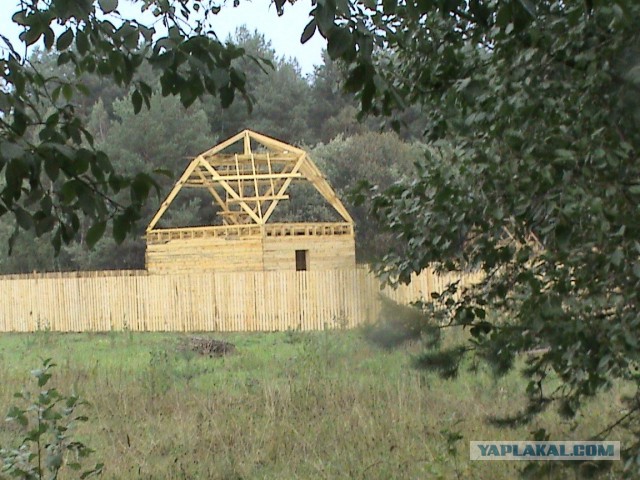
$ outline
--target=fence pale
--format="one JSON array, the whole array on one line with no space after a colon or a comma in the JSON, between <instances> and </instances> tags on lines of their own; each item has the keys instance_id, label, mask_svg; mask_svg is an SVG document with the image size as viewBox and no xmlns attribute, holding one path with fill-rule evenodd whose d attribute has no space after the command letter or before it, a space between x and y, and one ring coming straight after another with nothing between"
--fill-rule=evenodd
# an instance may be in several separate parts
<instances>
[{"instance_id":1,"label":"fence pale","mask_svg":"<svg viewBox=\"0 0 640 480\"><path fill-rule=\"evenodd\" d=\"M27 332L46 330L66 332L123 330L140 331L250 331L319 330L330 328L352 327L375 320L380 308L380 292L401 303L430 298L431 292L443 290L449 282L459 280L466 286L478 280L480 274L438 275L428 268L408 285L381 289L379 280L365 267L348 269L290 272L187 273L156 275L143 271L116 271L57 273L0 276L0 291L2 295L0 306L0 332Z\"/></svg>"}]
</instances>

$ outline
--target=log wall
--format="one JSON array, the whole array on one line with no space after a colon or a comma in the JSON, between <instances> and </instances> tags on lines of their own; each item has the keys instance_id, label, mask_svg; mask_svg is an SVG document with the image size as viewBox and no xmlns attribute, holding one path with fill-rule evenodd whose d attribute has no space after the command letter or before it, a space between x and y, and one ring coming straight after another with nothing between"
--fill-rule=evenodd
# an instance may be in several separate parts
<instances>
[{"instance_id":1,"label":"log wall","mask_svg":"<svg viewBox=\"0 0 640 480\"><path fill-rule=\"evenodd\" d=\"M231 272L280 271L296 271L295 250L308 250L309 270L314 271L341 268L355 268L355 237L352 233L340 235L297 235L275 236L253 235L209 236L172 239L161 242L148 243L146 253L146 266L150 273L186 273L196 271Z\"/></svg>"},{"instance_id":2,"label":"log wall","mask_svg":"<svg viewBox=\"0 0 640 480\"><path fill-rule=\"evenodd\" d=\"M258 236L218 237L171 240L164 243L147 245L146 256L146 267L150 272L159 274L170 273L186 273L196 271L238 272L259 271L264 269L262 250L262 238Z\"/></svg>"},{"instance_id":3,"label":"log wall","mask_svg":"<svg viewBox=\"0 0 640 480\"><path fill-rule=\"evenodd\" d=\"M264 239L263 247L264 269L268 271L296 271L295 250L304 250L308 252L309 271L313 271L333 269L355 268L356 264L355 253L355 241L353 236L345 235L332 237L312 236L288 237L276 238L268 237Z\"/></svg>"}]
</instances>

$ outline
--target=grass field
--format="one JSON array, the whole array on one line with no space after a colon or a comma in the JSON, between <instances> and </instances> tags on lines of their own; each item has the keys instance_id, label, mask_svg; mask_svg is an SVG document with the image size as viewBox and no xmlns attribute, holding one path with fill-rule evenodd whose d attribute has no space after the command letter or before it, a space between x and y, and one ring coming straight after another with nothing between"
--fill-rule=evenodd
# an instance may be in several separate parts
<instances>
[{"instance_id":1,"label":"grass field","mask_svg":"<svg viewBox=\"0 0 640 480\"><path fill-rule=\"evenodd\" d=\"M312 333L220 334L214 337L235 343L238 352L222 358L203 357L180 348L187 337L179 334L53 334L0 334L0 412L17 402L13 394L32 382L28 371L41 365L40 358L52 357L57 364L50 384L65 393L77 392L92 404L83 411L91 420L79 428L77 436L96 451L91 460L105 462L104 478L320 479L475 478L507 479L517 476L520 462L469 462L469 440L528 440L530 431L544 426L555 440L583 440L623 409L616 389L589 405L576 429L550 412L534 424L518 430L499 430L487 424L486 416L511 412L523 404L521 380L514 374L495 381L488 372L463 372L456 381L446 381L410 368L411 356L420 350L416 345L388 352L367 344L357 332L334 331ZM15 428L3 421L0 425L0 446L18 442ZM567 473L551 473L548 478L563 478Z\"/></svg>"}]
</instances>

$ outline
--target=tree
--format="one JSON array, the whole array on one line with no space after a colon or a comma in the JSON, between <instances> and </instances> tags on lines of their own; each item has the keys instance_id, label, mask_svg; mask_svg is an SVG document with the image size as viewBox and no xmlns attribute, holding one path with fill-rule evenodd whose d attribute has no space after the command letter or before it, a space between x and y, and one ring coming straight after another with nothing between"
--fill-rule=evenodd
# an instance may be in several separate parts
<instances>
[{"instance_id":1,"label":"tree","mask_svg":"<svg viewBox=\"0 0 640 480\"><path fill-rule=\"evenodd\" d=\"M392 247L395 243L392 235L382 230L380 223L369 214L371 205L365 198L357 205L356 201L361 194L356 194L359 185L364 182L376 186L376 190L385 190L405 176L411 174L414 160L423 156L421 145L405 143L394 133L366 132L344 138L339 136L325 145L320 144L312 152L314 158L341 198L345 199L346 207L353 216L356 226L356 238L358 262L370 262L381 259Z\"/></svg>"},{"instance_id":2,"label":"tree","mask_svg":"<svg viewBox=\"0 0 640 480\"><path fill-rule=\"evenodd\" d=\"M271 64L273 68L264 69L248 58L238 58L234 64L245 73L247 80L247 94L252 97L253 109L249 113L243 104L236 103L227 108L223 108L211 98L205 105L208 116L215 131L220 132L221 138L226 138L246 128L265 132L286 142L300 144L311 140L307 126L308 116L308 99L312 88L302 76L297 61L278 57L270 42L261 34L256 31L252 32L241 26L228 41L254 57L260 57Z\"/></svg>"},{"instance_id":3,"label":"tree","mask_svg":"<svg viewBox=\"0 0 640 480\"><path fill-rule=\"evenodd\" d=\"M78 113L77 100L87 93L84 74L94 74L127 89L131 88L131 101L136 113L151 102L152 88L139 74L145 65L150 66L159 79L163 96L177 95L184 106L189 106L206 94L218 96L223 107L230 105L237 93L246 97L245 77L232 63L243 51L208 34L210 17L219 11L217 2L205 0L184 0L172 2L166 0L136 1L143 12L155 18L146 26L141 20L122 17L118 10L118 0L86 0L75 2L63 0L27 0L19 3L12 19L23 29L20 38L25 47L42 44L46 52L54 51L57 65L70 65L73 75L47 76L46 70L21 54L7 37L0 37L4 47L0 65L0 169L4 170L5 181L0 186L0 216L13 214L16 228L11 238L15 239L19 229L32 230L39 236L52 232L52 241L55 249L73 240L80 228L82 215L92 223L88 238L92 244L100 238L111 219L114 239L121 242L139 218L141 209L155 183L153 178L145 171L127 179L114 170L107 155L95 148L93 138ZM130 199L124 205L113 201L112 196L125 188L131 191Z\"/></svg>"},{"instance_id":4,"label":"tree","mask_svg":"<svg viewBox=\"0 0 640 480\"><path fill-rule=\"evenodd\" d=\"M519 353L537 351L523 369L530 401L519 415L503 419L505 423L526 421L554 404L564 416L575 418L584 400L622 380L639 386L640 349L636 338L640 321L640 209L640 103L640 31L640 5L634 1L455 1L385 2L374 11L318 2L312 26L328 38L329 52L352 63L345 84L359 95L362 110L384 115L403 105L422 105L430 114L425 127L430 155L419 162L413 176L374 196L374 212L400 241L400 248L385 259L385 272L392 266L402 281L433 262L446 271L477 267L485 272L485 280L455 301L442 297L448 307L445 323L470 330L471 342L447 350L426 352L419 363L453 377L466 355L485 360L500 374L512 369ZM636 393L618 427L627 427L636 442L626 446L626 467L632 476L640 471L640 393ZM374 44L384 46L391 53L375 63Z\"/></svg>"},{"instance_id":5,"label":"tree","mask_svg":"<svg viewBox=\"0 0 640 480\"><path fill-rule=\"evenodd\" d=\"M167 174L157 176L157 183L163 197L173 185L173 178L180 174L190 158L210 147L217 140L210 130L206 115L198 101L186 110L175 97L162 97L158 92L150 98L150 109L144 109L136 115L130 102L126 98L112 101L114 119L110 119L101 96L90 112L85 127L94 138L95 146L110 156L114 169L122 175L133 176L136 172L158 170ZM159 206L159 200L151 199L140 210L140 221L133 226L131 233L123 242L117 245L110 238L99 239L91 249L86 245L90 222L81 222L76 236L77 242L62 246L57 257L52 246L46 243L51 240L51 233L44 234L39 242L32 231L22 231L11 255L0 258L0 273L21 273L48 270L144 269L145 243L143 239L144 228ZM165 217L171 225L187 225L202 224L210 210L207 203L202 203L200 198L184 198L180 196ZM5 244L12 233L11 221L3 217L0 221L0 242ZM124 204L131 192L122 191L112 197L113 201Z\"/></svg>"},{"instance_id":6,"label":"tree","mask_svg":"<svg viewBox=\"0 0 640 480\"><path fill-rule=\"evenodd\" d=\"M328 143L340 134L347 136L351 134L363 132L366 128L363 124L357 121L357 114L356 103L352 97L344 93L342 88L344 79L344 73L340 67L345 64L333 61L325 50L322 56L323 63L315 68L312 78L311 99L309 107L309 125L313 132L314 138L321 142Z\"/></svg>"},{"instance_id":7,"label":"tree","mask_svg":"<svg viewBox=\"0 0 640 480\"><path fill-rule=\"evenodd\" d=\"M117 100L112 104L116 120L104 124L105 111L98 102L92 111L87 127L96 140L96 146L108 154L115 170L122 175L131 176L140 171L161 171L167 174L159 176L156 182L163 198L173 185L174 180L184 169L189 159L213 145L217 139L212 135L206 115L199 100L186 110L175 97L164 97L155 92L150 99L150 108L135 114L131 103L126 99ZM151 199L140 208L140 220L132 228L132 234L116 247L106 240L100 240L90 252L85 242L65 249L71 256L73 267L84 269L108 269L144 268L144 228L159 207L160 200ZM197 224L200 205L199 199L178 197L175 203L175 210L182 212L180 225ZM119 203L125 203L130 192L120 192L112 198ZM81 226L78 233L82 240L87 238L87 226ZM192 200L185 209L184 202ZM171 213L166 216L171 221Z\"/></svg>"}]
</instances>

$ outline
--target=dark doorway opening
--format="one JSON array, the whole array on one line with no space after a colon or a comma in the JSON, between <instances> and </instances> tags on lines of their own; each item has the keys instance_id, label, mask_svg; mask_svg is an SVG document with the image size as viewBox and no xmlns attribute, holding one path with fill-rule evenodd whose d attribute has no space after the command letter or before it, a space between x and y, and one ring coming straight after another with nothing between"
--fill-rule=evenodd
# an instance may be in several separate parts
<instances>
[{"instance_id":1,"label":"dark doorway opening","mask_svg":"<svg viewBox=\"0 0 640 480\"><path fill-rule=\"evenodd\" d=\"M295 253L296 267L296 271L306 271L309 269L309 265L308 250L296 250Z\"/></svg>"}]
</instances>

